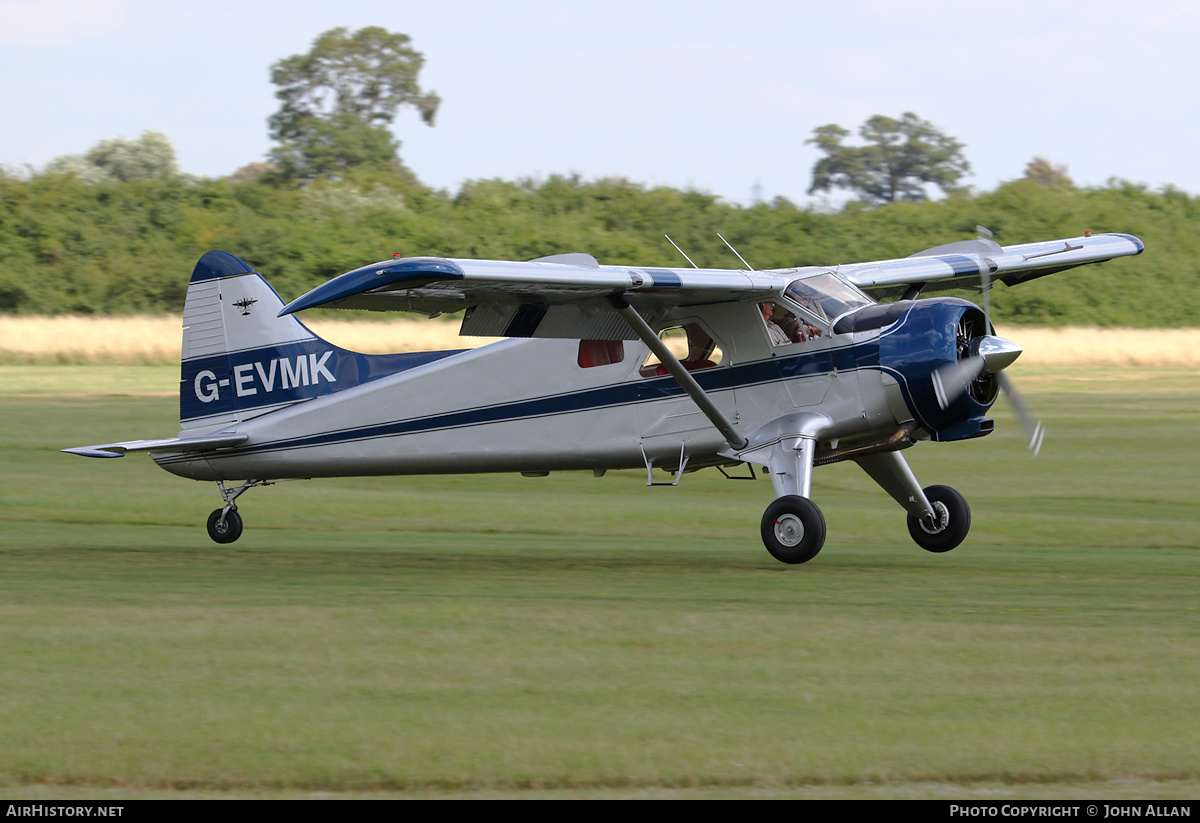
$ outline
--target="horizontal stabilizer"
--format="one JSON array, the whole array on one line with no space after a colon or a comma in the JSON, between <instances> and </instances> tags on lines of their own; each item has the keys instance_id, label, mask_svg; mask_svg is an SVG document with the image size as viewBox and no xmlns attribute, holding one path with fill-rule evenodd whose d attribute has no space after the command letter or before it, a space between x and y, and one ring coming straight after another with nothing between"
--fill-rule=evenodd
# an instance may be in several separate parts
<instances>
[{"instance_id":1,"label":"horizontal stabilizer","mask_svg":"<svg viewBox=\"0 0 1200 823\"><path fill-rule=\"evenodd\" d=\"M157 440L138 440L64 449L59 451L89 457L106 458L122 457L129 452L196 452L209 451L237 445L248 439L248 435L235 433L223 433L205 437L155 439Z\"/></svg>"}]
</instances>

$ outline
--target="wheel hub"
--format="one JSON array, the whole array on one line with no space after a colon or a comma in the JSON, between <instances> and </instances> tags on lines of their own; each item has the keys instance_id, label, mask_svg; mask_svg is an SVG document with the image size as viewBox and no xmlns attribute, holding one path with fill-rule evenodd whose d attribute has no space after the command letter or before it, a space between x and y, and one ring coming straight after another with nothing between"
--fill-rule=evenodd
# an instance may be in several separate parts
<instances>
[{"instance_id":1,"label":"wheel hub","mask_svg":"<svg viewBox=\"0 0 1200 823\"><path fill-rule=\"evenodd\" d=\"M926 533L932 535L938 534L945 530L949 524L949 512L945 504L939 501L932 502L934 514L932 519L922 518L919 520L921 529Z\"/></svg>"},{"instance_id":2,"label":"wheel hub","mask_svg":"<svg viewBox=\"0 0 1200 823\"><path fill-rule=\"evenodd\" d=\"M803 523L797 515L785 514L775 521L774 532L777 539L781 544L790 548L798 545L802 542L805 532Z\"/></svg>"}]
</instances>

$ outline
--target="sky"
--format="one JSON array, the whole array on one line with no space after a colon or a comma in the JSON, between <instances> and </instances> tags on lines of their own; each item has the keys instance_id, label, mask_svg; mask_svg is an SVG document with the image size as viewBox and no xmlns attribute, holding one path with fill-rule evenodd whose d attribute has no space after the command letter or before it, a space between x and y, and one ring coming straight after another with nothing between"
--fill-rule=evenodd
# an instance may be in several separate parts
<instances>
[{"instance_id":1,"label":"sky","mask_svg":"<svg viewBox=\"0 0 1200 823\"><path fill-rule=\"evenodd\" d=\"M59 155L83 153L100 140L162 129L171 136L182 170L216 178L264 158L271 147L266 120L279 107L269 75L273 62L308 51L317 35L331 28L376 26L407 34L426 60L420 83L443 99L433 128L408 111L393 123L403 161L429 186L455 192L465 180L537 178L576 173L587 179L618 176L642 184L698 189L740 205L781 196L801 205L829 204L831 199L806 194L819 152L806 142L817 127L833 122L854 131L872 115L912 112L961 142L973 172L961 182L983 192L1020 176L1034 155L1064 166L1077 185L1103 185L1113 178L1200 194L1200 169L1194 144L1200 127L1200 3L1195 0L1050 0L971 3L960 0L737 0L510 0L501 3L478 0L207 0L203 3L171 3L151 0L0 0L0 166L38 169Z\"/></svg>"}]
</instances>

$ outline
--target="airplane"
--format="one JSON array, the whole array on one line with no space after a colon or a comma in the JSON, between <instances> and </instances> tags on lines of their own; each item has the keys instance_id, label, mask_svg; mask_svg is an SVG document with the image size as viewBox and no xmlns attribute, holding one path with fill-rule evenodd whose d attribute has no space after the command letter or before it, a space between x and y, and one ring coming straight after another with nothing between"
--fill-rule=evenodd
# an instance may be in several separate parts
<instances>
[{"instance_id":1,"label":"airplane","mask_svg":"<svg viewBox=\"0 0 1200 823\"><path fill-rule=\"evenodd\" d=\"M772 556L789 565L810 561L825 545L826 523L811 494L813 468L853 460L906 512L909 535L922 548L939 554L957 547L970 531L970 506L953 487L920 485L900 452L920 441L953 441L985 436L994 429L988 412L1001 390L1011 398L1036 454L1043 434L1003 372L1023 350L993 332L989 293L996 280L1011 287L1062 270L1143 252L1143 242L1129 234L1105 233L1002 247L982 228L977 237L885 261L763 270L719 269L603 265L586 253L558 254L526 262L400 256L347 271L287 304L250 265L226 251L207 251L194 267L184 305L179 436L63 449L67 453L108 459L142 451L172 475L216 483L224 504L208 516L207 531L216 543L236 542L244 528L237 501L245 491L280 480L347 476L506 472L542 477L552 471L644 469L652 486L656 467L675 476L714 466L729 478L769 474L775 495L759 523L763 543ZM316 336L295 315L315 306L415 312L431 316L465 309L459 334L506 338L477 349L369 355L342 349ZM985 307L955 296L921 297L924 291L979 290Z\"/></svg>"}]
</instances>

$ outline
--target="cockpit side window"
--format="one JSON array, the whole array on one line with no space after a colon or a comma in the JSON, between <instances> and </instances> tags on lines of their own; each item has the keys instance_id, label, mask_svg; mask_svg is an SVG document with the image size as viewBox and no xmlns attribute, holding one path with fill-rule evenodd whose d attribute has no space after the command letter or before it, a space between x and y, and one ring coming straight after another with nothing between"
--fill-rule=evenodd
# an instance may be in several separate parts
<instances>
[{"instance_id":1,"label":"cockpit side window","mask_svg":"<svg viewBox=\"0 0 1200 823\"><path fill-rule=\"evenodd\" d=\"M724 355L717 343L705 329L697 323L686 323L681 325L663 329L659 335L674 355L680 359L682 365L689 371L716 367L723 361ZM668 374L666 367L655 354L651 352L639 372L644 377Z\"/></svg>"},{"instance_id":2,"label":"cockpit side window","mask_svg":"<svg viewBox=\"0 0 1200 823\"><path fill-rule=\"evenodd\" d=\"M777 303L770 301L758 304L768 337L773 346L779 346L802 342L821 336L822 330L805 319Z\"/></svg>"}]
</instances>

